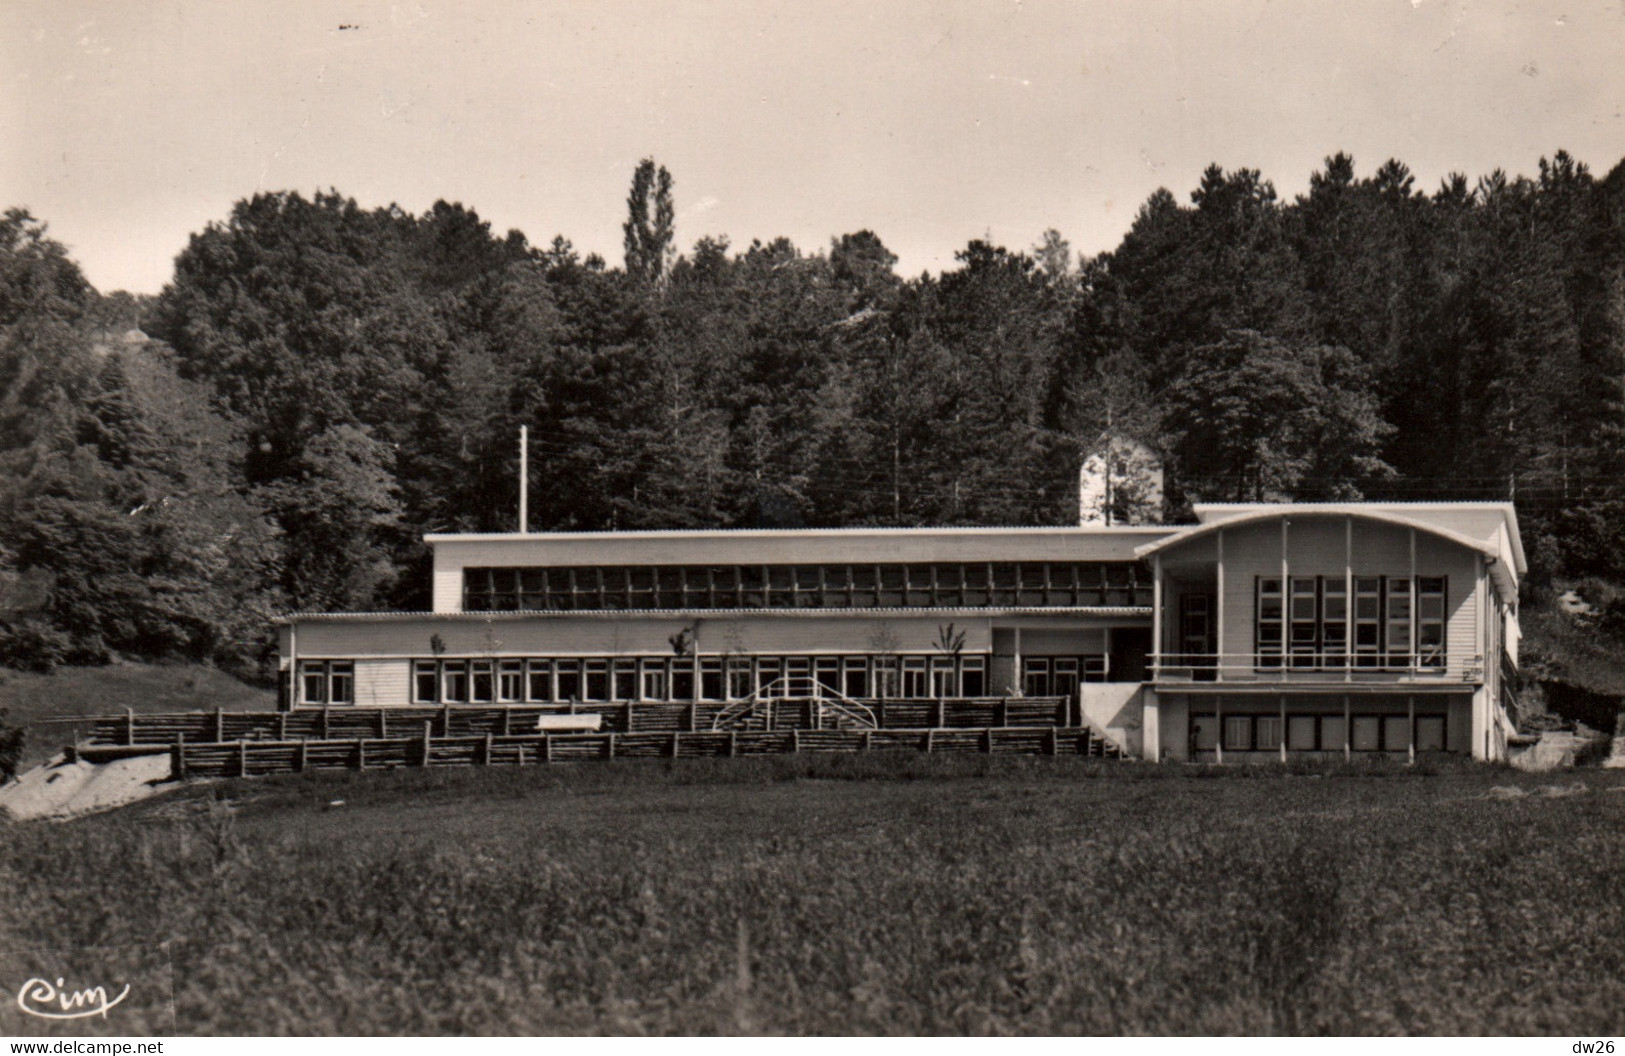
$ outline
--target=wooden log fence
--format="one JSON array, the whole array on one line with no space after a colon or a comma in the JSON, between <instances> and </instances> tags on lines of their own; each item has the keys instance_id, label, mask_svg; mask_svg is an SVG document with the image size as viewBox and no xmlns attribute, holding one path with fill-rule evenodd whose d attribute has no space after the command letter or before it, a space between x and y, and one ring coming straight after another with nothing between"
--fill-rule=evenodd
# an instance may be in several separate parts
<instances>
[{"instance_id":1,"label":"wooden log fence","mask_svg":"<svg viewBox=\"0 0 1625 1056\"><path fill-rule=\"evenodd\" d=\"M85 761L104 762L139 752L169 754L174 777L241 777L323 770L550 764L610 758L668 759L753 756L792 753L926 752L930 753L1067 755L1118 758L1121 751L1086 727L1010 727L902 729L687 730L591 733L483 734L436 737L431 722L424 722L421 733L386 737L257 739L217 742L178 739L168 746L91 745L80 749Z\"/></svg>"}]
</instances>

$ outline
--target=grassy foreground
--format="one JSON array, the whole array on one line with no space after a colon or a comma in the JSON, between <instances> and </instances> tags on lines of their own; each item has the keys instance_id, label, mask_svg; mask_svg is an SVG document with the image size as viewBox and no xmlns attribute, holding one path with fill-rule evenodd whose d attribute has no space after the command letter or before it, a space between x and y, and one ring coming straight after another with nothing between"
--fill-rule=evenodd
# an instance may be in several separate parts
<instances>
[{"instance_id":1,"label":"grassy foreground","mask_svg":"<svg viewBox=\"0 0 1625 1056\"><path fill-rule=\"evenodd\" d=\"M1076 760L903 756L616 763L553 768L320 775L193 788L128 810L61 826L15 825L0 832L0 949L170 943L176 1023L182 1033L698 1033L1370 1033L1619 1035L1625 1027L1625 775L1596 771L1552 777L1489 769L1229 773Z\"/></svg>"}]
</instances>

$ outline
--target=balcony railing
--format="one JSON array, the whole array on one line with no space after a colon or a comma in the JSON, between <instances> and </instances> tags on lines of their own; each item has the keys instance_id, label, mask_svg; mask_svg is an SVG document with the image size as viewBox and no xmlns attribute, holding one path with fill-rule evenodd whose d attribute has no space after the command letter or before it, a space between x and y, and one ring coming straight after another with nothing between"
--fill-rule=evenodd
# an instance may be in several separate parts
<instances>
[{"instance_id":1,"label":"balcony railing","mask_svg":"<svg viewBox=\"0 0 1625 1056\"><path fill-rule=\"evenodd\" d=\"M1152 681L1162 683L1322 684L1329 683L1425 683L1429 684L1452 683L1475 684L1484 681L1484 659L1482 655L1444 654L1374 654L1341 656L1228 653L1224 654L1165 654L1151 658Z\"/></svg>"}]
</instances>

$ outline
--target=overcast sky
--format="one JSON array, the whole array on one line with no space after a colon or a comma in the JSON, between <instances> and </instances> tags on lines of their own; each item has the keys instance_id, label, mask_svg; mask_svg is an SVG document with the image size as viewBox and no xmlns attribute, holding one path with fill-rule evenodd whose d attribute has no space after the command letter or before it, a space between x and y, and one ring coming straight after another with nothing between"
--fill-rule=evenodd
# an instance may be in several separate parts
<instances>
[{"instance_id":1,"label":"overcast sky","mask_svg":"<svg viewBox=\"0 0 1625 1056\"><path fill-rule=\"evenodd\" d=\"M158 292L188 236L257 191L335 188L369 206L395 203L419 213L440 197L473 207L500 232L515 226L540 245L559 233L619 264L626 191L637 159L652 154L674 175L681 248L705 234L727 234L736 248L782 235L813 252L840 233L872 228L899 257L904 275L942 268L973 237L1027 249L1051 226L1090 254L1115 246L1146 196L1163 185L1185 200L1207 163L1261 169L1286 197L1299 192L1327 154L1347 150L1365 175L1390 156L1406 161L1428 191L1449 171L1535 173L1539 157L1564 147L1602 175L1625 155L1625 3L1426 0L1141 0L681 2L410 0L398 3L309 0L1 0L0 206L28 206L71 251L98 289Z\"/></svg>"}]
</instances>

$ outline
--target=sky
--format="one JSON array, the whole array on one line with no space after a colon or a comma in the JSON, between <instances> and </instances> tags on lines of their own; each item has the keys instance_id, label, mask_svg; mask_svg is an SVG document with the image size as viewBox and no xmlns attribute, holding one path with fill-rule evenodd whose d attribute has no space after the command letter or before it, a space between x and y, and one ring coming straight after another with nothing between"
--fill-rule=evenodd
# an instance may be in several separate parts
<instances>
[{"instance_id":1,"label":"sky","mask_svg":"<svg viewBox=\"0 0 1625 1056\"><path fill-rule=\"evenodd\" d=\"M27 207L71 253L98 290L158 293L190 234L227 218L233 203L261 191L335 189L369 207L393 204L419 214L440 198L473 208L500 233L516 227L539 245L559 234L618 265L627 190L638 159L651 155L673 174L679 248L722 234L737 248L783 236L814 252L842 233L872 229L898 257L902 275L945 269L972 238L1027 250L1055 227L1083 254L1113 249L1150 193L1164 186L1185 201L1207 165L1260 169L1285 198L1302 192L1327 155L1346 150L1363 176L1397 156L1429 191L1449 172L1535 174L1539 159L1564 148L1602 176L1625 156L1625 0L1111 0L446 0L0 0L0 207Z\"/></svg>"}]
</instances>

